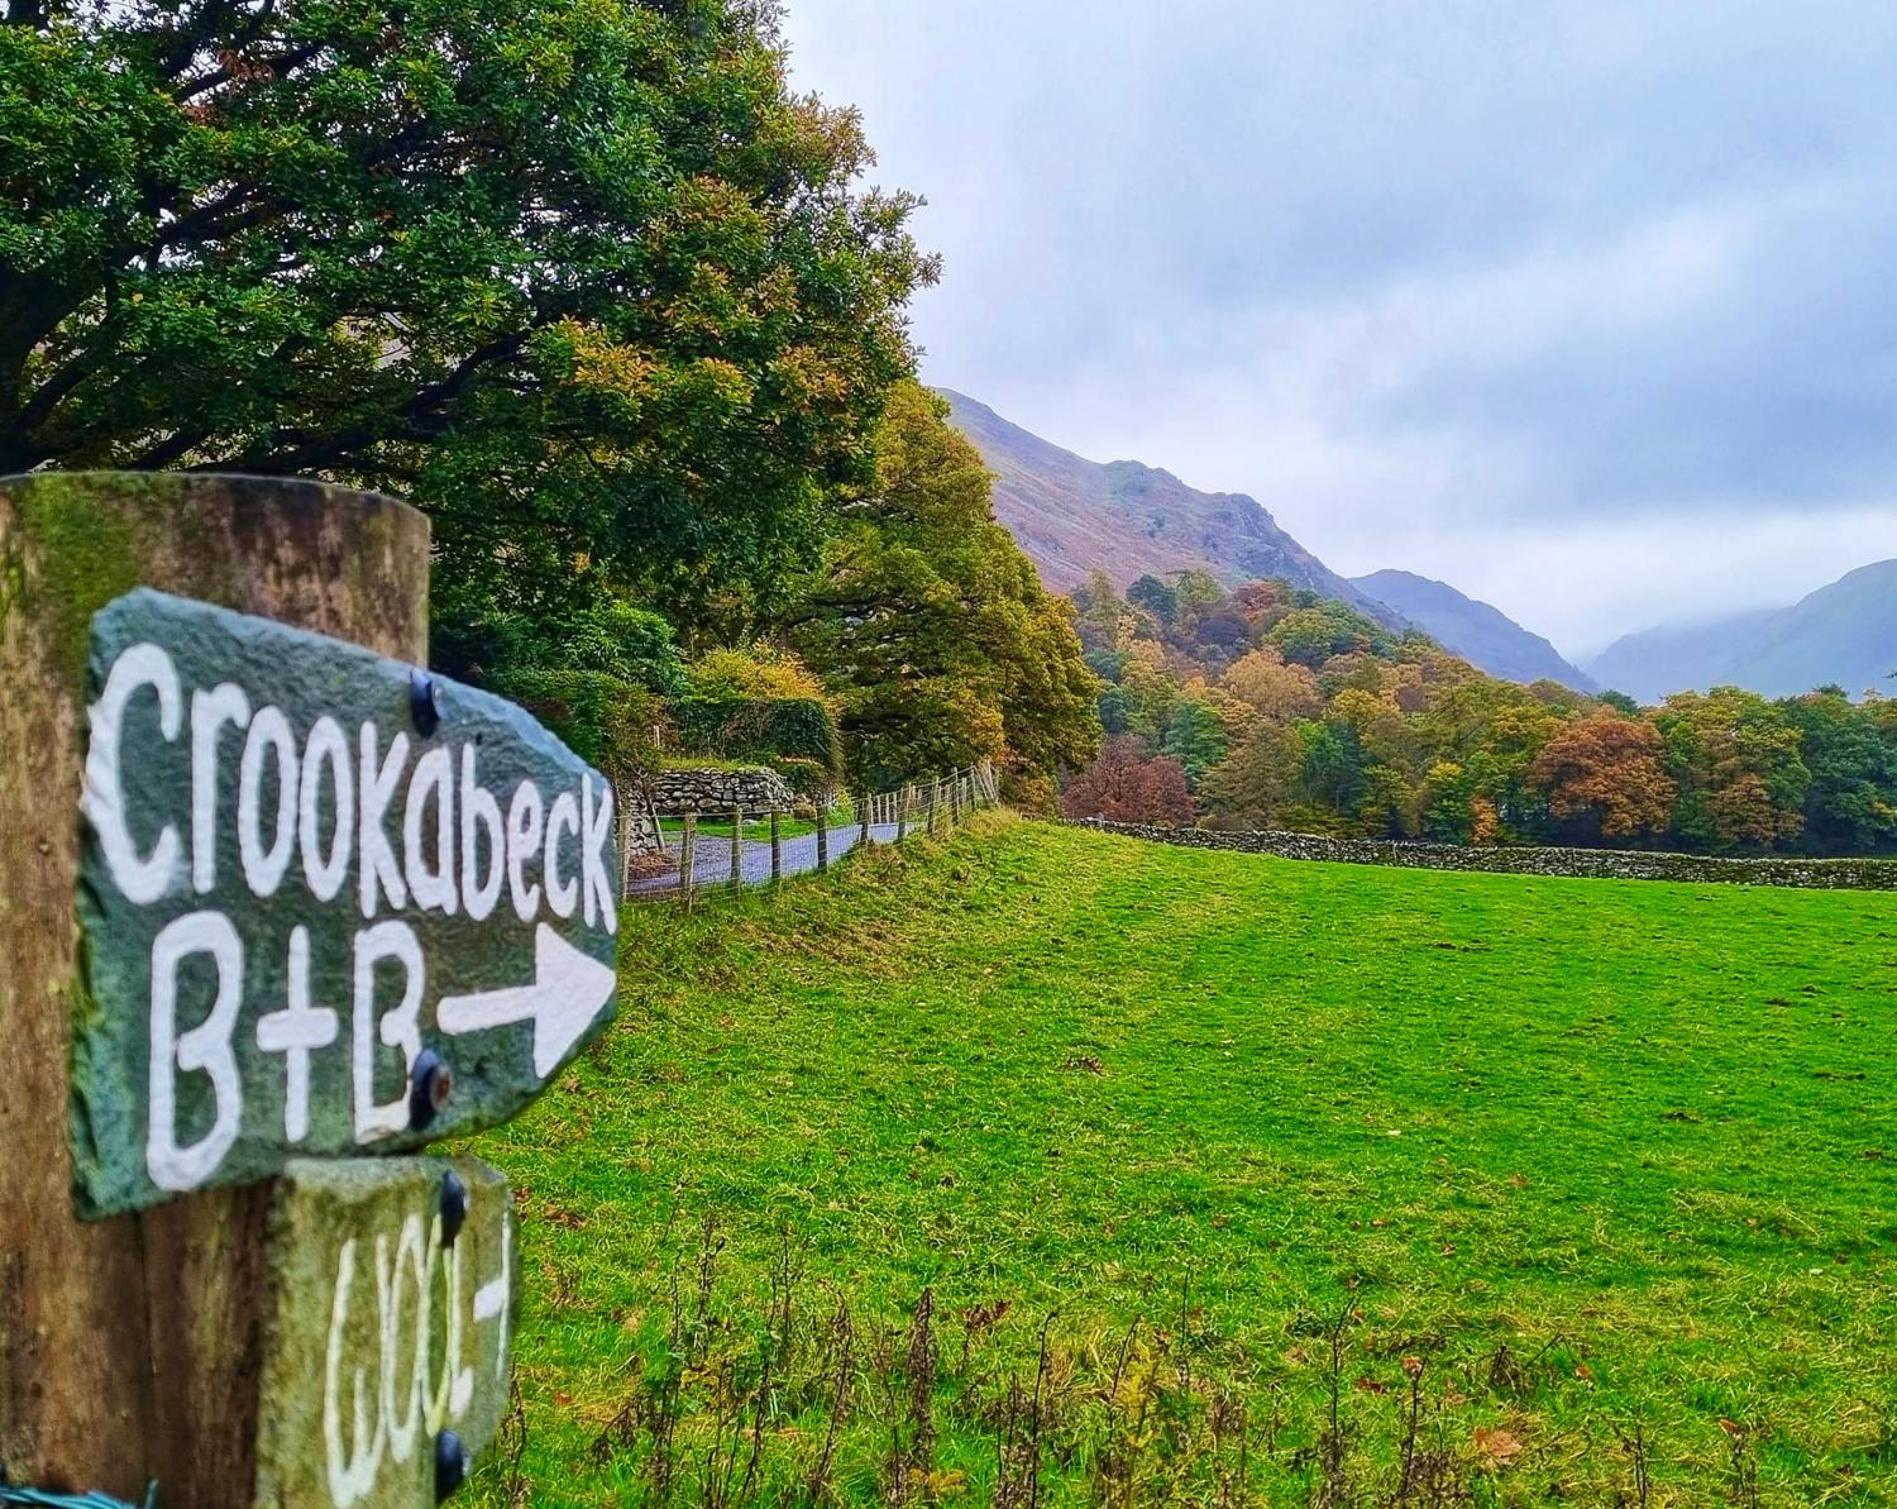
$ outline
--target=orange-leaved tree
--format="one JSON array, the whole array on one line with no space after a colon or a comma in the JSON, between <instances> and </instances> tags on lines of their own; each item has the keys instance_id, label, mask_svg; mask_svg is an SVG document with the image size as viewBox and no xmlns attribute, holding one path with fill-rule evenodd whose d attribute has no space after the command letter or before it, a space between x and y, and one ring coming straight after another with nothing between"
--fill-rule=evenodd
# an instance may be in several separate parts
<instances>
[{"instance_id":1,"label":"orange-leaved tree","mask_svg":"<svg viewBox=\"0 0 1897 1509\"><path fill-rule=\"evenodd\" d=\"M1605 712L1575 722L1545 744L1529 770L1530 781L1545 792L1550 814L1568 830L1564 836L1591 841L1636 840L1667 829L1677 788L1666 768L1667 749L1662 735L1652 724Z\"/></svg>"}]
</instances>

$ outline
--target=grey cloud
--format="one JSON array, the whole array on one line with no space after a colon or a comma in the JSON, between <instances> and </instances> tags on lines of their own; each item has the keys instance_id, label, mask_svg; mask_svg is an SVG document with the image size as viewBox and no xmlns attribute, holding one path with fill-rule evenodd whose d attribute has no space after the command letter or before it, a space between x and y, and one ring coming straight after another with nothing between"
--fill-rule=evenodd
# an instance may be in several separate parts
<instances>
[{"instance_id":1,"label":"grey cloud","mask_svg":"<svg viewBox=\"0 0 1897 1509\"><path fill-rule=\"evenodd\" d=\"M1414 564L1374 552L1431 517L1459 539L1487 520L1501 540L1721 520L1706 545L1798 515L1871 519L1897 499L1896 96L1897 7L1843 0L1806 6L1568 3L1162 0L789 0L796 81L863 107L886 181L930 196L918 229L947 259L947 280L917 307L929 376L980 397L1052 439L1098 455L1136 455L1200 485L1251 491L1340 568ZM1591 637L1609 625L1580 584L1558 584L1548 609ZM1629 561L1613 615L1630 592L1664 617L1665 562Z\"/></svg>"}]
</instances>

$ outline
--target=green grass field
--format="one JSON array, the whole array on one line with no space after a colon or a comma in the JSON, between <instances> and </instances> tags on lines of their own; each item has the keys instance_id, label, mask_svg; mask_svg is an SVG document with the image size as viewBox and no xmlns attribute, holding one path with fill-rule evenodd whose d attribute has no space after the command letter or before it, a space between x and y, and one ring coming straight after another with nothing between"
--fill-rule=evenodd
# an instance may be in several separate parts
<instances>
[{"instance_id":1,"label":"green grass field","mask_svg":"<svg viewBox=\"0 0 1897 1509\"><path fill-rule=\"evenodd\" d=\"M1383 870L1174 849L988 815L945 844L862 854L831 875L697 912L629 911L620 1021L535 1111L474 1145L522 1188L525 1304L517 1358L524 1411L475 1483L477 1503L768 1502L1897 1503L1897 1088L1897 905L1890 896Z\"/></svg>"}]
</instances>

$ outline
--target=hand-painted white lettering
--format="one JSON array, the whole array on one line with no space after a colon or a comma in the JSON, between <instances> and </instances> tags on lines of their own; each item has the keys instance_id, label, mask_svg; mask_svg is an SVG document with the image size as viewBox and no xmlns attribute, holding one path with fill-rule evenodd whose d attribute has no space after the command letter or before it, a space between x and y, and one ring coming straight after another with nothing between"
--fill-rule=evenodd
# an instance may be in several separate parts
<instances>
[{"instance_id":1,"label":"hand-painted white lettering","mask_svg":"<svg viewBox=\"0 0 1897 1509\"><path fill-rule=\"evenodd\" d=\"M472 1316L477 1323L498 1320L500 1326L496 1356L496 1374L505 1377L510 1335L510 1302L512 1290L511 1257L511 1226L504 1223L501 1230L501 1269L499 1275L483 1284L475 1293Z\"/></svg>"},{"instance_id":2,"label":"hand-painted white lettering","mask_svg":"<svg viewBox=\"0 0 1897 1509\"><path fill-rule=\"evenodd\" d=\"M516 915L524 922L532 922L538 913L541 889L538 883L526 880L526 864L540 861L546 804L532 779L524 779L516 789L510 801L507 820L508 842L508 878L510 893Z\"/></svg>"},{"instance_id":3,"label":"hand-painted white lettering","mask_svg":"<svg viewBox=\"0 0 1897 1509\"><path fill-rule=\"evenodd\" d=\"M398 1464L412 1457L422 1417L429 1342L429 1294L421 1218L411 1212L403 1222L391 1265L386 1232L377 1236L377 1256L381 1353L380 1362L382 1410L387 1421L390 1453ZM412 1284L415 1295L415 1337L409 1362L407 1388L396 1387L402 1361L399 1344L404 1310L404 1287Z\"/></svg>"},{"instance_id":4,"label":"hand-painted white lettering","mask_svg":"<svg viewBox=\"0 0 1897 1509\"><path fill-rule=\"evenodd\" d=\"M141 643L125 650L112 665L99 700L90 710L90 734L82 805L92 825L114 883L128 900L140 905L157 901L170 888L181 857L181 840L174 824L162 826L148 854L141 857L127 825L121 766L122 725L127 706L135 694L149 686L158 696L160 734L168 741L177 739L182 721L183 701L176 669L169 655L156 645Z\"/></svg>"},{"instance_id":5,"label":"hand-painted white lettering","mask_svg":"<svg viewBox=\"0 0 1897 1509\"><path fill-rule=\"evenodd\" d=\"M309 1130L310 1052L329 1046L338 1036L339 1022L336 1010L311 1005L310 982L310 948L308 927L299 925L292 929L288 949L286 1006L259 1019L256 1025L256 1040L260 1051L285 1054L285 1137L290 1144L302 1143Z\"/></svg>"},{"instance_id":6,"label":"hand-painted white lettering","mask_svg":"<svg viewBox=\"0 0 1897 1509\"><path fill-rule=\"evenodd\" d=\"M378 886L394 909L407 905L406 887L384 824L406 761L409 744L406 734L398 732L390 743L386 759L378 761L378 730L373 720L363 723L359 738L360 755L358 788L360 799L358 840L360 908L365 920L373 920L379 905Z\"/></svg>"},{"instance_id":7,"label":"hand-painted white lettering","mask_svg":"<svg viewBox=\"0 0 1897 1509\"><path fill-rule=\"evenodd\" d=\"M463 907L470 919L483 921L496 906L505 875L507 858L501 811L497 799L478 784L475 744L462 746L459 804L460 810L460 864ZM479 840L484 829L489 861L485 876L479 870Z\"/></svg>"},{"instance_id":8,"label":"hand-painted white lettering","mask_svg":"<svg viewBox=\"0 0 1897 1509\"><path fill-rule=\"evenodd\" d=\"M409 1079L421 1048L420 1013L424 983L424 961L419 940L411 925L393 919L358 932L355 939L352 1056L356 1141L364 1144L407 1129L409 1122ZM402 1049L404 1059L400 1089L393 1101L377 1104L374 1098L376 1038L386 1045ZM402 964L405 984L400 1005L383 1015L377 1031L375 1009L377 963L388 958Z\"/></svg>"},{"instance_id":9,"label":"hand-painted white lettering","mask_svg":"<svg viewBox=\"0 0 1897 1509\"><path fill-rule=\"evenodd\" d=\"M579 831L579 809L572 792L561 792L552 802L548 817L543 869L547 903L558 917L565 919L573 915L578 903L579 882L577 877L562 881L559 870L560 837L563 830L578 837Z\"/></svg>"},{"instance_id":10,"label":"hand-painted white lettering","mask_svg":"<svg viewBox=\"0 0 1897 1509\"><path fill-rule=\"evenodd\" d=\"M368 1495L373 1488L385 1446L387 1427L378 1392L372 1393L362 1368L355 1369L354 1378L351 1444L346 1448L342 1436L340 1375L344 1354L358 1240L350 1238L342 1245L332 1302L331 1320L327 1340L323 1415L328 1482L333 1505L345 1509ZM366 1418L374 1412L373 1428Z\"/></svg>"},{"instance_id":11,"label":"hand-painted white lettering","mask_svg":"<svg viewBox=\"0 0 1897 1509\"><path fill-rule=\"evenodd\" d=\"M210 690L195 690L191 699L192 751L192 837L191 858L194 889L200 894L209 893L216 885L219 754L219 737L225 723L242 730L251 717L250 701L241 687L227 681Z\"/></svg>"},{"instance_id":12,"label":"hand-painted white lettering","mask_svg":"<svg viewBox=\"0 0 1897 1509\"><path fill-rule=\"evenodd\" d=\"M294 738L286 715L276 706L264 706L252 716L240 764L238 795L238 846L246 881L255 896L268 897L278 889L292 859L296 838L299 762ZM277 812L269 848L263 846L261 809L264 762L267 755L274 756L277 784Z\"/></svg>"},{"instance_id":13,"label":"hand-painted white lettering","mask_svg":"<svg viewBox=\"0 0 1897 1509\"><path fill-rule=\"evenodd\" d=\"M371 1495L385 1459L406 1463L419 1445L464 1416L473 1399L476 1375L462 1360L468 1315L476 1325L497 1320L496 1376L504 1380L508 1364L511 1282L511 1225L500 1222L501 1274L466 1301L465 1241L444 1248L439 1215L430 1218L424 1240L422 1216L412 1212L403 1219L393 1245L386 1230L374 1236L376 1295L374 1360L378 1375L372 1387L364 1367L355 1368L351 1437L343 1439L342 1375L351 1337L350 1319L360 1238L351 1236L340 1247L326 1348L323 1417L328 1482L333 1503L343 1509ZM446 1333L438 1371L431 1377L428 1364L434 1351L437 1297ZM412 1343L403 1347L403 1329L412 1324Z\"/></svg>"},{"instance_id":14,"label":"hand-painted white lettering","mask_svg":"<svg viewBox=\"0 0 1897 1509\"><path fill-rule=\"evenodd\" d=\"M471 1397L472 1372L462 1366L463 1330L461 1297L463 1292L461 1254L465 1249L460 1242L444 1250L441 1240L442 1224L438 1212L430 1222L423 1282L425 1286L439 1270L441 1278L441 1303L446 1322L446 1335L442 1350L441 1367L431 1386L423 1376L423 1428L431 1440L448 1421L451 1409L457 1417L464 1412ZM417 1345L418 1368L424 1367L432 1345L425 1327ZM463 1373L469 1377L469 1391L457 1406L456 1384ZM423 1289L423 1319L428 1323L432 1303Z\"/></svg>"},{"instance_id":15,"label":"hand-painted white lettering","mask_svg":"<svg viewBox=\"0 0 1897 1509\"><path fill-rule=\"evenodd\" d=\"M588 927L601 926L610 934L616 932L617 916L612 896L608 865L613 843L613 791L611 785L601 782L599 800L593 798L594 783L590 774L582 777L583 842L582 847L582 866L584 901L584 921Z\"/></svg>"},{"instance_id":16,"label":"hand-painted white lettering","mask_svg":"<svg viewBox=\"0 0 1897 1509\"><path fill-rule=\"evenodd\" d=\"M463 1257L466 1245L458 1242L448 1252L448 1259L444 1266L445 1297L449 1316L448 1341L439 1385L431 1400L425 1423L431 1435L438 1433L447 1420L464 1414L472 1400L475 1381L473 1369L462 1362L464 1342L463 1297L466 1291ZM430 1240L438 1244L440 1223L437 1217ZM507 1222L502 1222L502 1241L507 1241Z\"/></svg>"},{"instance_id":17,"label":"hand-painted white lettering","mask_svg":"<svg viewBox=\"0 0 1897 1509\"><path fill-rule=\"evenodd\" d=\"M241 1084L231 1039L242 996L244 957L242 942L229 919L216 911L197 911L175 919L158 933L152 946L149 1041L147 1171L155 1186L170 1191L190 1190L203 1182L216 1168L237 1136L241 1118ZM178 981L183 960L196 955L208 955L216 970L216 990L211 1010L200 1024L180 1034L177 1030ZM177 1143L176 1078L179 1071L207 1073L213 1092L213 1124L197 1142L182 1147Z\"/></svg>"},{"instance_id":18,"label":"hand-painted white lettering","mask_svg":"<svg viewBox=\"0 0 1897 1509\"><path fill-rule=\"evenodd\" d=\"M346 878L354 839L355 815L354 779L347 744L340 726L330 716L321 716L313 723L305 744L299 791L298 839L306 882L316 900L328 902L338 895ZM327 854L321 849L322 773L327 768L333 829Z\"/></svg>"},{"instance_id":19,"label":"hand-painted white lettering","mask_svg":"<svg viewBox=\"0 0 1897 1509\"><path fill-rule=\"evenodd\" d=\"M451 750L439 746L424 753L416 763L407 790L403 830L404 872L413 904L424 910L439 910L451 916L458 909L454 869L454 774ZM433 807L434 865L429 862L426 827L431 803Z\"/></svg>"}]
</instances>

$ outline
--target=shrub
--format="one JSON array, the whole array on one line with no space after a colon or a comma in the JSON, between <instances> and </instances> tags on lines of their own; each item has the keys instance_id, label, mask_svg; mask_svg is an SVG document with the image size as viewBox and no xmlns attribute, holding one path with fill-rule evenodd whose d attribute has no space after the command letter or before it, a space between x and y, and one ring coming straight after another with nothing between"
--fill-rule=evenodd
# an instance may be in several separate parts
<instances>
[{"instance_id":1,"label":"shrub","mask_svg":"<svg viewBox=\"0 0 1897 1509\"><path fill-rule=\"evenodd\" d=\"M725 759L746 759L770 762L800 761L816 767L825 775L824 785L833 783L843 763L835 718L821 701L807 697L765 699L734 696L717 697L693 695L673 703L674 720L682 747L689 752Z\"/></svg>"}]
</instances>

